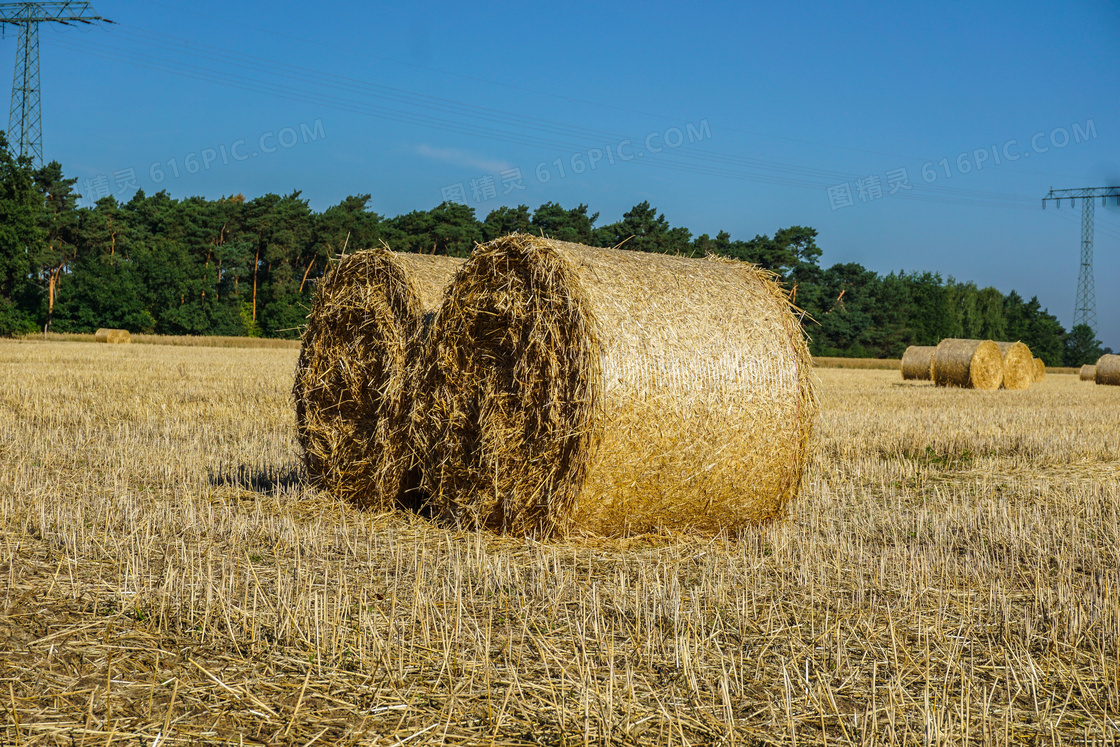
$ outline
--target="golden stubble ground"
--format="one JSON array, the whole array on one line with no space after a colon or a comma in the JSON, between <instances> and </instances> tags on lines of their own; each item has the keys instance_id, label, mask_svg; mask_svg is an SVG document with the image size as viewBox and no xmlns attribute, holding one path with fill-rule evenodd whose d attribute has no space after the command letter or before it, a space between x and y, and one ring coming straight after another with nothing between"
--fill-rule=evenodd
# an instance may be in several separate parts
<instances>
[{"instance_id":1,"label":"golden stubble ground","mask_svg":"<svg viewBox=\"0 0 1120 747\"><path fill-rule=\"evenodd\" d=\"M0 341L0 743L7 745L417 744L1109 744L1120 740L1120 393L1056 373L1024 392L947 390L902 381L897 371L820 369L822 417L807 486L790 519L737 538L639 537L620 542L544 544L440 528L414 516L364 514L304 486L296 445L290 391L297 350Z\"/></svg>"}]
</instances>

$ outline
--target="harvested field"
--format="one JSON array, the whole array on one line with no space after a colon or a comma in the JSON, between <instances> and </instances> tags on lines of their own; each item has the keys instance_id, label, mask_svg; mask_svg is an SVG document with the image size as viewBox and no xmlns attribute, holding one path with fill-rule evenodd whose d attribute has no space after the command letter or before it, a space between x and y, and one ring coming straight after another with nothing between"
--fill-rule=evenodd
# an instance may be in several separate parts
<instances>
[{"instance_id":1,"label":"harvested field","mask_svg":"<svg viewBox=\"0 0 1120 747\"><path fill-rule=\"evenodd\" d=\"M140 334L130 334L130 343L137 344L200 347L272 348L296 349L300 348L300 341L274 338L216 336L179 336ZM35 342L41 341L54 342L95 342L96 334L66 333L57 333L51 332L44 335L38 333L21 337L20 339Z\"/></svg>"},{"instance_id":2,"label":"harvested field","mask_svg":"<svg viewBox=\"0 0 1120 747\"><path fill-rule=\"evenodd\" d=\"M899 381L898 371L820 369L821 437L793 517L736 538L699 539L668 534L613 541L544 543L445 529L404 513L370 514L305 485L289 395L297 351L0 341L0 743L7 745L416 745L447 744L1086 745L1116 742L1120 697L1120 442L1084 436L1113 429L1120 388L1079 384L1077 375L1057 374L1015 397Z\"/></svg>"},{"instance_id":3,"label":"harvested field","mask_svg":"<svg viewBox=\"0 0 1120 747\"><path fill-rule=\"evenodd\" d=\"M880 370L897 370L901 363L900 359L847 358L839 357L828 357L816 356L812 359L815 366L825 368L842 368L867 370L871 369Z\"/></svg>"}]
</instances>

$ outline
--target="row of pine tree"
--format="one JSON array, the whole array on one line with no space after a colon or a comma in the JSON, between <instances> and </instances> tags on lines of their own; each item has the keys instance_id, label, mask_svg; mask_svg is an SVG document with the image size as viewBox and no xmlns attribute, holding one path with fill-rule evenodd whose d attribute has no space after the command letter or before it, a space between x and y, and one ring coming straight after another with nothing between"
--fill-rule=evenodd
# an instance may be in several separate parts
<instances>
[{"instance_id":1,"label":"row of pine tree","mask_svg":"<svg viewBox=\"0 0 1120 747\"><path fill-rule=\"evenodd\" d=\"M139 191L125 204L110 196L89 207L77 207L79 196L57 161L37 169L11 156L0 134L0 336L43 331L90 332L101 326L162 334L298 337L318 280L337 256L384 242L397 251L466 256L475 244L518 230L569 241L696 257L712 254L753 262L778 274L806 314L804 322L816 356L899 357L909 344L935 344L945 336L1025 341L1048 365L1078 365L1096 360L1103 348L1087 326L1068 331L1036 300L921 271L880 274L853 262L822 268L816 230L796 225L742 241L725 233L693 235L688 228L674 227L646 201L635 206L618 221L601 225L585 204L571 209L549 202L532 211L526 206L497 208L480 221L470 206L446 202L432 209L387 218L369 210L370 195L354 195L319 213L299 194L175 199L165 192L147 195Z\"/></svg>"}]
</instances>

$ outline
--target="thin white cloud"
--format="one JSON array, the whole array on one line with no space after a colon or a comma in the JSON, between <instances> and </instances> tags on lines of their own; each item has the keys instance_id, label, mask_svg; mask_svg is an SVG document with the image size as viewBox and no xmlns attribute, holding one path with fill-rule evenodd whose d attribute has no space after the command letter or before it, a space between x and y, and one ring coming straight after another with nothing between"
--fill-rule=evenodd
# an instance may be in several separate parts
<instances>
[{"instance_id":1,"label":"thin white cloud","mask_svg":"<svg viewBox=\"0 0 1120 747\"><path fill-rule=\"evenodd\" d=\"M491 159L468 152L464 150L452 148L437 148L423 143L415 146L415 152L422 157L458 166L478 169L490 172L499 172L512 168L512 164L503 160Z\"/></svg>"}]
</instances>

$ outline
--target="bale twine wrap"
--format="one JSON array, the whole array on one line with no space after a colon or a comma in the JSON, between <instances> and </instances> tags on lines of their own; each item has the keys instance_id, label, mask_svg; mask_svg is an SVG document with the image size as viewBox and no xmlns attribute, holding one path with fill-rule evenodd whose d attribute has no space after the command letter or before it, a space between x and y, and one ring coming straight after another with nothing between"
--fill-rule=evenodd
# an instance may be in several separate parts
<instances>
[{"instance_id":1,"label":"bale twine wrap","mask_svg":"<svg viewBox=\"0 0 1120 747\"><path fill-rule=\"evenodd\" d=\"M1080 368L1079 377L1080 381L1095 381L1096 371L1096 366L1092 364L1085 364Z\"/></svg>"},{"instance_id":2,"label":"bale twine wrap","mask_svg":"<svg viewBox=\"0 0 1120 747\"><path fill-rule=\"evenodd\" d=\"M383 247L354 253L341 260L319 283L304 334L293 388L299 440L309 479L313 485L366 508L380 511L407 504L412 496L405 495L419 478L411 469L412 453L408 435L408 418L415 389L414 366L426 315L434 309L463 260L439 256L394 253Z\"/></svg>"},{"instance_id":3,"label":"bale twine wrap","mask_svg":"<svg viewBox=\"0 0 1120 747\"><path fill-rule=\"evenodd\" d=\"M936 346L909 346L905 351L901 361L901 372L904 380L932 380L931 368Z\"/></svg>"},{"instance_id":4,"label":"bale twine wrap","mask_svg":"<svg viewBox=\"0 0 1120 747\"><path fill-rule=\"evenodd\" d=\"M999 389L1003 376L1003 360L998 346L993 341L947 338L939 343L933 360L932 373L935 384L942 386L953 386L989 390Z\"/></svg>"},{"instance_id":5,"label":"bale twine wrap","mask_svg":"<svg viewBox=\"0 0 1120 747\"><path fill-rule=\"evenodd\" d=\"M1120 355L1104 355L1096 362L1094 376L1096 384L1120 386Z\"/></svg>"},{"instance_id":6,"label":"bale twine wrap","mask_svg":"<svg viewBox=\"0 0 1120 747\"><path fill-rule=\"evenodd\" d=\"M1035 376L1035 369L1034 358L1028 346L1021 342L997 342L1003 363L1003 380L1000 388L1011 390L1025 390L1033 383Z\"/></svg>"},{"instance_id":7,"label":"bale twine wrap","mask_svg":"<svg viewBox=\"0 0 1120 747\"><path fill-rule=\"evenodd\" d=\"M1040 382L1046 379L1046 367L1044 361L1040 358L1034 358L1034 382Z\"/></svg>"},{"instance_id":8,"label":"bale twine wrap","mask_svg":"<svg viewBox=\"0 0 1120 747\"><path fill-rule=\"evenodd\" d=\"M776 518L800 490L816 409L812 365L797 315L772 275L745 263L712 259L702 260L590 247L515 233L478 247L456 278L436 316L424 352L424 393L414 421L422 437L423 486L444 518L464 526L535 536L593 535L622 536L659 529L716 533Z\"/></svg>"},{"instance_id":9,"label":"bale twine wrap","mask_svg":"<svg viewBox=\"0 0 1120 747\"><path fill-rule=\"evenodd\" d=\"M100 343L119 344L130 344L130 334L128 330L120 329L99 328L95 334L95 341Z\"/></svg>"}]
</instances>

